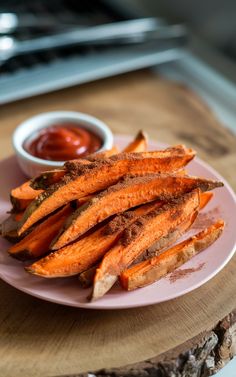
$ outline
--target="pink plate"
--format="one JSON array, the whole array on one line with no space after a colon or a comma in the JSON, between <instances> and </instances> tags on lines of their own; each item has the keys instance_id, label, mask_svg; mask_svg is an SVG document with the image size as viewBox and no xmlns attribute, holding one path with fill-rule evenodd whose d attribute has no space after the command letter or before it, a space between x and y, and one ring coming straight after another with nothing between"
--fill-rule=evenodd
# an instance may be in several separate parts
<instances>
[{"instance_id":1,"label":"pink plate","mask_svg":"<svg viewBox=\"0 0 236 377\"><path fill-rule=\"evenodd\" d=\"M5 239L0 239L1 252L0 257L0 277L6 282L18 289L33 296L56 303L76 307L92 309L116 309L137 307L154 304L173 299L193 290L205 283L217 274L228 262L233 257L236 241L235 224L236 200L233 191L221 176L205 163L196 158L189 166L188 170L191 174L224 181L225 186L215 190L213 199L200 215L191 232L197 232L214 219L223 218L226 222L226 227L222 235L213 245L180 268L174 273L147 287L131 292L125 292L117 285L101 299L96 302L89 303L87 300L90 290L80 288L77 277L49 280L30 275L24 271L22 263L8 256L6 251L10 244ZM22 183L25 179L18 166L14 156L0 162L1 176L0 199L0 222L6 217L6 211L10 209L9 194L10 189ZM125 146L131 138L127 136L116 136L115 140L117 145L121 147ZM164 146L163 145L151 142L150 149L156 149Z\"/></svg>"}]
</instances>

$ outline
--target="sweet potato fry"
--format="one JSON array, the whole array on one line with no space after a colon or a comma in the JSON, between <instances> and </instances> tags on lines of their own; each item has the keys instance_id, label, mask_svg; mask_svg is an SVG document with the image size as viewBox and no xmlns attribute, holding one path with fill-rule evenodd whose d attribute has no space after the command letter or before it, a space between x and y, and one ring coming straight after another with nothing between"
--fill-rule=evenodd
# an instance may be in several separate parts
<instances>
[{"instance_id":1,"label":"sweet potato fry","mask_svg":"<svg viewBox=\"0 0 236 377\"><path fill-rule=\"evenodd\" d=\"M85 158L81 159L76 159L67 161L64 165L65 172L71 172L76 171L85 165L88 165L95 162L98 162L113 156L117 154L118 152L117 146L116 148L115 145L112 149L103 151L98 153L95 153L91 154Z\"/></svg>"},{"instance_id":2,"label":"sweet potato fry","mask_svg":"<svg viewBox=\"0 0 236 377\"><path fill-rule=\"evenodd\" d=\"M91 267L80 274L79 274L78 278L79 282L83 288L88 288L92 286L93 284L94 279L96 272L97 267L98 269L98 264L95 264L97 265Z\"/></svg>"},{"instance_id":3,"label":"sweet potato fry","mask_svg":"<svg viewBox=\"0 0 236 377\"><path fill-rule=\"evenodd\" d=\"M23 211L42 191L32 189L30 186L30 181L27 181L18 187L14 189L11 190L10 197L11 202L13 207L12 211L15 212Z\"/></svg>"},{"instance_id":4,"label":"sweet potato fry","mask_svg":"<svg viewBox=\"0 0 236 377\"><path fill-rule=\"evenodd\" d=\"M158 209L152 211L141 217L126 229L118 241L109 251L104 257L96 272L91 299L95 300L101 297L110 289L117 279L121 272L125 270L148 248L153 244L169 233L171 229L176 227L183 222L197 211L199 210L200 199L199 196L200 190L197 189L165 205Z\"/></svg>"},{"instance_id":5,"label":"sweet potato fry","mask_svg":"<svg viewBox=\"0 0 236 377\"><path fill-rule=\"evenodd\" d=\"M71 201L104 189L113 184L117 183L120 178L125 175L131 173L134 175L144 175L148 173L169 172L180 169L190 161L194 157L195 152L182 146L178 146L161 151L137 153L121 153L108 159L103 160L80 167L70 175L65 176L58 184L53 185L48 189L39 195L27 208L18 231L19 235L23 233L35 223L55 210Z\"/></svg>"},{"instance_id":6,"label":"sweet potato fry","mask_svg":"<svg viewBox=\"0 0 236 377\"><path fill-rule=\"evenodd\" d=\"M45 190L46 189L51 185L60 182L60 180L64 177L66 173L72 169L74 169L74 166L83 165L87 165L91 163L92 162L98 161L102 159L107 158L118 153L120 153L115 145L112 149L92 154L86 158L82 159L72 160L66 164L65 165L63 169L57 169L49 171L44 172L31 180L30 185L33 189L37 190L41 189Z\"/></svg>"},{"instance_id":7,"label":"sweet potato fry","mask_svg":"<svg viewBox=\"0 0 236 377\"><path fill-rule=\"evenodd\" d=\"M201 192L200 199L200 209L206 208L205 207L213 197L213 192L203 192L202 194Z\"/></svg>"},{"instance_id":8,"label":"sweet potato fry","mask_svg":"<svg viewBox=\"0 0 236 377\"><path fill-rule=\"evenodd\" d=\"M206 191L208 192L201 192L200 195L200 209L206 208L205 207L212 198L213 196L213 192ZM95 197L98 193L94 193L94 194L87 195L77 200L78 207L88 202ZM183 170L176 172L177 175L186 175ZM23 211L21 214L21 219L23 215ZM19 219L20 221L20 218Z\"/></svg>"},{"instance_id":9,"label":"sweet potato fry","mask_svg":"<svg viewBox=\"0 0 236 377\"><path fill-rule=\"evenodd\" d=\"M65 247L49 255L26 268L26 270L36 275L49 278L69 276L78 274L91 267L98 262L119 237L125 228L135 221L141 215L150 211L155 208L159 207L162 204L158 202L154 202L117 216L107 224L94 231L85 237L72 244Z\"/></svg>"},{"instance_id":10,"label":"sweet potato fry","mask_svg":"<svg viewBox=\"0 0 236 377\"><path fill-rule=\"evenodd\" d=\"M166 236L161 238L158 242L153 245L147 250L136 260L133 262L136 264L157 255L162 252L163 249L169 247L173 244L190 228L194 221L197 216L198 212L197 211L189 217L186 221L178 225L177 228L171 230ZM84 289L92 286L96 272L97 267L98 268L99 264L95 265L81 273L78 278L80 283Z\"/></svg>"},{"instance_id":11,"label":"sweet potato fry","mask_svg":"<svg viewBox=\"0 0 236 377\"><path fill-rule=\"evenodd\" d=\"M175 228L170 230L167 234L166 236L162 237L150 247L133 262L132 265L135 264L139 263L150 258L158 255L164 251L162 250L164 250L174 244L184 233L188 231L194 222L198 214L198 210L197 210L187 218L182 223L178 224Z\"/></svg>"},{"instance_id":12,"label":"sweet potato fry","mask_svg":"<svg viewBox=\"0 0 236 377\"><path fill-rule=\"evenodd\" d=\"M45 255L49 250L49 246L53 239L59 231L66 219L73 211L72 207L68 204L57 212L52 215L40 224L33 229L31 233L26 236L20 241L14 245L10 247L8 251L10 255L18 259L23 260L28 260L36 258Z\"/></svg>"},{"instance_id":13,"label":"sweet potato fry","mask_svg":"<svg viewBox=\"0 0 236 377\"><path fill-rule=\"evenodd\" d=\"M222 185L218 182L209 180L202 178L175 175L159 174L154 174L143 177L129 177L124 179L120 182L97 195L87 203L77 209L65 224L64 228L58 236L51 248L55 251L73 241L95 225L104 220L112 215L128 210L128 209L155 199L162 200L166 202L174 197L177 197L198 188L202 191L209 190Z\"/></svg>"},{"instance_id":14,"label":"sweet potato fry","mask_svg":"<svg viewBox=\"0 0 236 377\"><path fill-rule=\"evenodd\" d=\"M55 170L46 171L37 176L30 181L30 185L34 190L38 190L42 189L44 190L48 188L50 186L54 184L59 182L64 176L66 172L65 169L53 169Z\"/></svg>"},{"instance_id":15,"label":"sweet potato fry","mask_svg":"<svg viewBox=\"0 0 236 377\"><path fill-rule=\"evenodd\" d=\"M115 155L119 153L117 146L113 146L111 149L91 154L85 158L91 162L97 161L108 158Z\"/></svg>"},{"instance_id":16,"label":"sweet potato fry","mask_svg":"<svg viewBox=\"0 0 236 377\"><path fill-rule=\"evenodd\" d=\"M147 150L148 140L147 134L144 131L140 130L133 141L129 144L127 146L123 151L124 152L143 152Z\"/></svg>"},{"instance_id":17,"label":"sweet potato fry","mask_svg":"<svg viewBox=\"0 0 236 377\"><path fill-rule=\"evenodd\" d=\"M181 176L188 175L187 171L185 170L187 169L182 169L178 171L175 173Z\"/></svg>"},{"instance_id":18,"label":"sweet potato fry","mask_svg":"<svg viewBox=\"0 0 236 377\"><path fill-rule=\"evenodd\" d=\"M22 212L18 212L13 214L14 216L15 221L18 222L23 218L24 212L23 210Z\"/></svg>"},{"instance_id":19,"label":"sweet potato fry","mask_svg":"<svg viewBox=\"0 0 236 377\"><path fill-rule=\"evenodd\" d=\"M23 216L23 212L19 212L17 213L12 213L1 223L0 228L0 235L8 240L12 242L16 242L19 240L19 236L18 235L17 230L19 223Z\"/></svg>"},{"instance_id":20,"label":"sweet potato fry","mask_svg":"<svg viewBox=\"0 0 236 377\"><path fill-rule=\"evenodd\" d=\"M134 262L135 264L142 261L158 255L164 250L169 247L176 242L179 238L183 236L184 233L190 229L196 218L198 214L198 210L184 222L183 222L176 227L175 229L171 229L171 231L166 235L168 236L163 237L156 243L155 243L148 249ZM213 193L209 192L201 192L200 195L200 201L199 210L203 209L212 197ZM211 194L212 195L207 195L207 194Z\"/></svg>"},{"instance_id":21,"label":"sweet potato fry","mask_svg":"<svg viewBox=\"0 0 236 377\"><path fill-rule=\"evenodd\" d=\"M91 194L87 195L77 200L77 205L80 206L88 202L95 197L95 194Z\"/></svg>"},{"instance_id":22,"label":"sweet potato fry","mask_svg":"<svg viewBox=\"0 0 236 377\"><path fill-rule=\"evenodd\" d=\"M8 217L8 218L3 221L0 225L0 235L10 241L15 243L20 241L21 237L18 236L18 231L19 223L23 217L24 213L24 211L20 211L22 212L12 212ZM80 199L78 201L75 206L75 209L87 202L95 196L93 195L87 195L87 196ZM55 233L50 242L51 242L56 235L56 233ZM34 229L30 229L31 232ZM59 228L58 231L59 233Z\"/></svg>"},{"instance_id":23,"label":"sweet potato fry","mask_svg":"<svg viewBox=\"0 0 236 377\"><path fill-rule=\"evenodd\" d=\"M218 239L222 232L224 227L224 221L218 219L218 221L204 230L192 237L167 250L160 255L152 258L130 268L121 273L120 280L122 287L127 290L131 290L148 285L158 280L174 270L208 247Z\"/></svg>"}]
</instances>

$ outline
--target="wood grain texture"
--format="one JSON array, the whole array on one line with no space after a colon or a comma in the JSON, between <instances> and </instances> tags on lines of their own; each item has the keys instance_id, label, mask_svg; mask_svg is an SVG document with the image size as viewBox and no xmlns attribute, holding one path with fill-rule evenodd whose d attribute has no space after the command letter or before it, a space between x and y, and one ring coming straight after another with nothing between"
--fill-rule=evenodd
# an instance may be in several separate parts
<instances>
[{"instance_id":1,"label":"wood grain texture","mask_svg":"<svg viewBox=\"0 0 236 377\"><path fill-rule=\"evenodd\" d=\"M138 309L111 311L94 311L69 308L41 301L21 293L0 281L0 375L6 376L45 376L77 374L90 370L119 367L156 357L203 333L213 329L216 323L230 313L236 306L236 257L212 280L200 288L180 298L161 304ZM220 124L208 108L190 91L184 86L164 80L147 71L143 71L105 80L7 105L0 109L1 122L0 131L0 155L2 159L12 153L10 137L13 130L20 122L35 114L45 111L62 110L72 110L86 112L105 120L114 132L133 134L141 128L148 132L151 138L169 143L184 143L197 149L199 156L214 166L236 189L236 138Z\"/></svg>"},{"instance_id":2,"label":"wood grain texture","mask_svg":"<svg viewBox=\"0 0 236 377\"><path fill-rule=\"evenodd\" d=\"M236 310L235 310L227 316L221 321L210 331L205 332L169 351L154 358L138 363L119 368L107 369L105 368L98 371L91 371L80 374L60 376L61 377L106 377L110 376L117 377L132 377L136 376L143 377L207 377L211 376L219 371L229 361L236 355Z\"/></svg>"}]
</instances>

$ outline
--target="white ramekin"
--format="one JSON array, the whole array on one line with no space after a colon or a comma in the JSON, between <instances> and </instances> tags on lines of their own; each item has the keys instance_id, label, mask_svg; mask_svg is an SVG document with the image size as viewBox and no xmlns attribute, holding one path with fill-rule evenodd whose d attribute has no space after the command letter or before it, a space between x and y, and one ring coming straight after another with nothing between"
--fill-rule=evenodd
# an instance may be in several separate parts
<instances>
[{"instance_id":1,"label":"white ramekin","mask_svg":"<svg viewBox=\"0 0 236 377\"><path fill-rule=\"evenodd\" d=\"M112 148L113 144L113 136L111 131L105 123L94 117L84 113L65 111L58 111L54 112L48 112L37 115L23 122L15 130L12 139L13 145L19 165L22 170L29 178L39 174L44 171L62 167L65 161L50 161L35 157L28 153L23 147L25 140L37 131L52 125L54 124L73 123L74 127L77 124L93 132L100 137L103 141L102 147L98 150L100 151Z\"/></svg>"}]
</instances>

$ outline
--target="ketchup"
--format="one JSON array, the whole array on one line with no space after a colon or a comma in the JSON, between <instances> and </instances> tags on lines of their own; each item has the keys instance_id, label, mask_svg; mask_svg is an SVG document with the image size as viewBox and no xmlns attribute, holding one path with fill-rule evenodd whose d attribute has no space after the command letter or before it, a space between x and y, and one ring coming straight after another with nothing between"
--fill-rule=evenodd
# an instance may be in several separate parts
<instances>
[{"instance_id":1,"label":"ketchup","mask_svg":"<svg viewBox=\"0 0 236 377\"><path fill-rule=\"evenodd\" d=\"M102 140L96 135L90 131L69 123L67 124L57 124L43 129L25 141L24 148L27 152L34 156L45 160L60 161L65 161L86 156L100 149L102 145Z\"/></svg>"}]
</instances>

